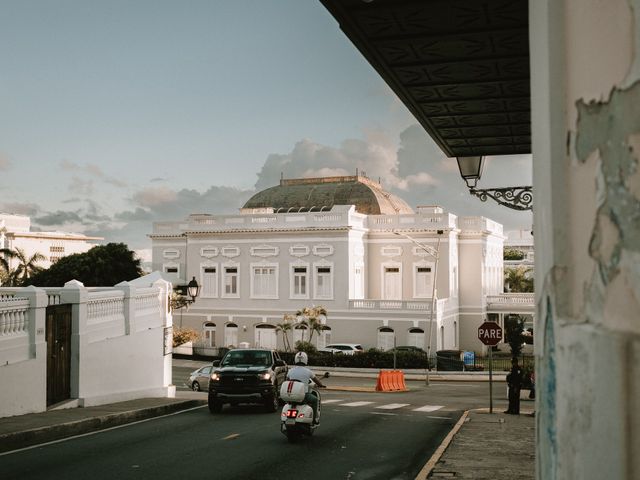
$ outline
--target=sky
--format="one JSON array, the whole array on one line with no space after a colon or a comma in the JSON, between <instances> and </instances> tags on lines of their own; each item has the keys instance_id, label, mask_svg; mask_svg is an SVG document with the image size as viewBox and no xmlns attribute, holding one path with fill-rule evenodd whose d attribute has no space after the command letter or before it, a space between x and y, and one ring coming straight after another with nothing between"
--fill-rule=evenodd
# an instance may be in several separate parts
<instances>
[{"instance_id":1,"label":"sky","mask_svg":"<svg viewBox=\"0 0 640 480\"><path fill-rule=\"evenodd\" d=\"M444 155L401 102L345 36L318 0L0 0L0 212L30 215L33 230L74 232L103 237L105 242L123 242L149 261L153 221L182 220L192 213L234 213L257 191L278 184L281 174L286 178L355 174L357 168L412 205L439 205L457 215L482 215L504 224L505 229L531 229L532 216L470 197L458 172L456 161ZM488 158L479 188L532 184L530 155Z\"/></svg>"}]
</instances>

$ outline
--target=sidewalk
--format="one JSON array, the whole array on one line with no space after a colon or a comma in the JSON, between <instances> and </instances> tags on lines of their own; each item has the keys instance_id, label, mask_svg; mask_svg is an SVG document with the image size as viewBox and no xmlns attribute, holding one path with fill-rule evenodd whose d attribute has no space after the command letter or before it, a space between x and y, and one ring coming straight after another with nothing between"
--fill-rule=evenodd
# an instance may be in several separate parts
<instances>
[{"instance_id":1,"label":"sidewalk","mask_svg":"<svg viewBox=\"0 0 640 480\"><path fill-rule=\"evenodd\" d=\"M530 411L521 410L521 415L509 415L502 413L489 414L487 409L469 411L456 426L431 459L415 480L454 478L458 479L493 480L512 480L516 479L531 480L535 479L535 420Z\"/></svg>"}]
</instances>

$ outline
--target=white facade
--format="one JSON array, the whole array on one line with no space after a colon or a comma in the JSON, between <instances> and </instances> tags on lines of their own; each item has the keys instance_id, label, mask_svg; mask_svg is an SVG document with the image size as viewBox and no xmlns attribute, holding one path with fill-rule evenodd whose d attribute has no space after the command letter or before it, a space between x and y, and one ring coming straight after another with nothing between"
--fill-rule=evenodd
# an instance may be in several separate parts
<instances>
[{"instance_id":1,"label":"white facade","mask_svg":"<svg viewBox=\"0 0 640 480\"><path fill-rule=\"evenodd\" d=\"M184 221L155 223L151 236L153 244L153 269L172 275L175 283L184 283L195 276L202 287L201 295L189 309L179 314L184 325L205 333L210 347L236 346L243 341L256 346L269 327L283 323L283 314L292 314L306 306L321 305L327 309L326 330L318 341L361 343L366 348L390 348L393 344L418 346L429 350L454 349L481 350L482 346L477 339L477 327L485 320L487 296L502 293L502 263L503 238L501 225L482 217L458 217L439 208L422 208L415 214L369 215L358 213L352 205L335 205L328 212L276 213L268 209L255 210L245 209L238 215L192 215ZM411 239L439 251L433 317L431 313L434 276L436 272L436 260ZM290 340L299 340L304 332L296 329L288 335ZM283 348L282 335L277 334L277 346Z\"/></svg>"},{"instance_id":2,"label":"white facade","mask_svg":"<svg viewBox=\"0 0 640 480\"><path fill-rule=\"evenodd\" d=\"M13 215L0 213L0 248L14 249L19 248L24 251L27 258L37 253L41 253L46 259L38 263L39 267L48 268L62 257L73 254L86 252L97 244L92 243L104 239L100 237L91 237L80 234L61 232L30 232L30 217L19 215ZM16 268L17 260L9 260L10 268Z\"/></svg>"},{"instance_id":3,"label":"white facade","mask_svg":"<svg viewBox=\"0 0 640 480\"><path fill-rule=\"evenodd\" d=\"M62 380L48 370L57 360L53 344L47 348L48 329L53 326L47 319L51 308L67 306L70 316L67 337L69 344L67 371L64 382L69 394L57 405L61 408L97 405L139 398L175 396L175 388L171 381L171 354L162 347L171 343L172 317L167 303L171 285L156 274L109 288L85 288L77 281L68 282L63 288L0 288L0 386L0 417L12 416L45 411L51 402L49 393L55 382Z\"/></svg>"}]
</instances>

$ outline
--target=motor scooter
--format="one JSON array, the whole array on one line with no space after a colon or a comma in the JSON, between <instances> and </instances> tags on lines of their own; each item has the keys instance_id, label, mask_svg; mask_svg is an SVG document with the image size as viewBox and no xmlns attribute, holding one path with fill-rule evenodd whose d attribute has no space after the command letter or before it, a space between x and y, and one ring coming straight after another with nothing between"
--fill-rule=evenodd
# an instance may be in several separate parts
<instances>
[{"instance_id":1,"label":"motor scooter","mask_svg":"<svg viewBox=\"0 0 640 480\"><path fill-rule=\"evenodd\" d=\"M311 436L319 425L321 405L321 397L319 391L310 384L306 385L300 381L288 380L282 383L280 390L280 398L286 402L281 412L281 432L286 435L290 443L298 441L304 435ZM308 390L312 394L317 396L318 400L318 405L317 418L315 423L313 417L313 410L311 406L305 402L305 395Z\"/></svg>"}]
</instances>

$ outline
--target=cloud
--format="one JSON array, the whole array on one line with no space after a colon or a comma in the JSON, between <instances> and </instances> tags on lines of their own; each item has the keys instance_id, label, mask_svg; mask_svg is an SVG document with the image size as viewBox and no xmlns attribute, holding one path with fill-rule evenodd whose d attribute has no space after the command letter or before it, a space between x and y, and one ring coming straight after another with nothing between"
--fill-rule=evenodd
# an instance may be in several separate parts
<instances>
[{"instance_id":1,"label":"cloud","mask_svg":"<svg viewBox=\"0 0 640 480\"><path fill-rule=\"evenodd\" d=\"M33 216L37 214L41 210L39 206L35 204L31 203L6 202L1 204L0 210L4 212L22 215Z\"/></svg>"},{"instance_id":2,"label":"cloud","mask_svg":"<svg viewBox=\"0 0 640 480\"><path fill-rule=\"evenodd\" d=\"M93 184L92 180L83 180L76 176L73 176L69 185L69 191L75 194L88 196L92 195L94 191Z\"/></svg>"},{"instance_id":3,"label":"cloud","mask_svg":"<svg viewBox=\"0 0 640 480\"><path fill-rule=\"evenodd\" d=\"M177 193L166 186L161 186L157 187L149 187L138 192L133 197L133 201L143 207L156 207L168 203L174 202L177 197Z\"/></svg>"},{"instance_id":4,"label":"cloud","mask_svg":"<svg viewBox=\"0 0 640 480\"><path fill-rule=\"evenodd\" d=\"M282 173L285 178L293 178L335 175L355 175L356 170L374 180L380 180L385 189L401 197L411 205L440 205L446 210L459 216L485 216L504 224L507 228L528 227L532 222L531 212L519 212L498 205L490 201L484 202L470 195L459 174L456 160L445 156L421 126L414 124L400 132L398 143L381 131L368 131L365 139L346 139L337 147L325 146L308 139L299 140L288 154L270 154L259 172L255 188L261 190L278 184ZM531 185L531 155L521 156L488 158L481 184L490 187Z\"/></svg>"},{"instance_id":5,"label":"cloud","mask_svg":"<svg viewBox=\"0 0 640 480\"><path fill-rule=\"evenodd\" d=\"M67 224L82 224L83 221L79 211L71 212L73 211L65 211L57 210L59 211L45 213L32 219L34 223L43 226L61 226Z\"/></svg>"},{"instance_id":6,"label":"cloud","mask_svg":"<svg viewBox=\"0 0 640 480\"><path fill-rule=\"evenodd\" d=\"M95 178L99 179L105 183L118 187L123 188L127 186L127 183L118 178L107 175L103 171L99 166L90 163L83 165L64 159L60 163L61 170L71 171L77 174L79 173L83 173Z\"/></svg>"}]
</instances>

